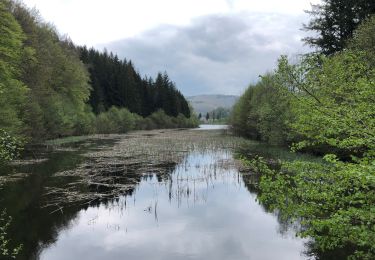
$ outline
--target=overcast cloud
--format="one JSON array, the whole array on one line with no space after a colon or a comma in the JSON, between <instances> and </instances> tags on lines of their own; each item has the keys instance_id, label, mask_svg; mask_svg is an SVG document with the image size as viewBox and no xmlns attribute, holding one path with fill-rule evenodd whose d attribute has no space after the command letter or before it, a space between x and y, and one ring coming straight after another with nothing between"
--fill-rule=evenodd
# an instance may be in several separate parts
<instances>
[{"instance_id":1,"label":"overcast cloud","mask_svg":"<svg viewBox=\"0 0 375 260\"><path fill-rule=\"evenodd\" d=\"M227 15L210 15L194 19L190 25L184 26L163 25L147 31L135 37L106 44L100 46L118 54L122 58L132 59L142 74L154 75L159 71L167 71L185 95L208 94L241 94L248 84L256 81L259 75L271 71L274 67L278 57L282 54L296 55L307 51L300 39L305 35L300 29L306 16L300 15L242 13Z\"/></svg>"},{"instance_id":2,"label":"overcast cloud","mask_svg":"<svg viewBox=\"0 0 375 260\"><path fill-rule=\"evenodd\" d=\"M306 35L301 29L302 23L307 21L309 17L302 11L309 8L311 2L315 3L320 0L265 0L261 1L243 0L111 0L104 1L95 0L23 0L30 7L35 6L46 20L55 24L62 34L67 34L78 44L92 46L101 49L105 48L117 54L121 58L131 59L142 74L154 77L158 71L166 71L185 95L208 94L241 94L248 84L256 81L259 75L274 69L278 57L282 54L295 55L309 50L300 40Z\"/></svg>"}]
</instances>

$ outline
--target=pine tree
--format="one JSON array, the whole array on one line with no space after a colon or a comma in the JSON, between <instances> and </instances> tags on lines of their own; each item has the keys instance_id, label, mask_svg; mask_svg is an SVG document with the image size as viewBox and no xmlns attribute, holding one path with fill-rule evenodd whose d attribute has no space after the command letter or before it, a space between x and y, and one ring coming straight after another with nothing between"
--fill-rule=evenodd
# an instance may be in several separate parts
<instances>
[{"instance_id":1,"label":"pine tree","mask_svg":"<svg viewBox=\"0 0 375 260\"><path fill-rule=\"evenodd\" d=\"M150 77L142 78L135 68L132 62L125 59L121 61L117 56L106 51L100 52L92 48L89 50L85 47L77 47L82 61L86 66L90 73L90 80L92 88L90 95L89 103L96 114L106 111L113 106L126 108L131 112L144 116L148 116L160 109L164 110L167 115L175 117L182 113L185 117L190 117L190 109L188 103L183 95L177 89L174 82L171 81L167 73L158 73L155 81Z\"/></svg>"},{"instance_id":2,"label":"pine tree","mask_svg":"<svg viewBox=\"0 0 375 260\"><path fill-rule=\"evenodd\" d=\"M306 25L304 25L304 29L308 31L313 31L318 33L318 37L308 37L303 40L312 47L316 47L324 54L329 55L342 50L345 48L347 40L352 36L353 32L361 22L375 13L375 0L323 0L323 4L312 5L312 11L306 11L314 18Z\"/></svg>"}]
</instances>

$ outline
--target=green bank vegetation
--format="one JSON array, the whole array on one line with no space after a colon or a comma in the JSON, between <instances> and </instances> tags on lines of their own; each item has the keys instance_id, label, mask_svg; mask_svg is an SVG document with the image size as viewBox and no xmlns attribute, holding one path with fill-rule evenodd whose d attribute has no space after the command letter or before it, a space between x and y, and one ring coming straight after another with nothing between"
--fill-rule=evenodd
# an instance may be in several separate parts
<instances>
[{"instance_id":1,"label":"green bank vegetation","mask_svg":"<svg viewBox=\"0 0 375 260\"><path fill-rule=\"evenodd\" d=\"M66 37L59 35L56 29L40 17L37 11L28 9L20 1L0 0L0 165L16 158L26 143L44 142L46 140L69 136L96 134L121 133L136 129L194 127L198 125L198 120L191 112L187 102L166 73L157 75L155 80L148 77L142 78L135 68L131 61L121 60L114 54L76 46ZM21 247L9 249L8 230L11 220L4 211L0 218L0 258L15 258Z\"/></svg>"},{"instance_id":2,"label":"green bank vegetation","mask_svg":"<svg viewBox=\"0 0 375 260\"><path fill-rule=\"evenodd\" d=\"M300 236L312 238L309 252L322 259L375 259L375 87L375 16L369 16L375 10L368 7L366 16L361 15L362 23L351 32L345 41L346 45L338 51L324 55L328 47L327 42L321 45L322 53L315 53L302 56L293 64L284 56L279 59L277 70L261 77L258 83L249 87L235 106L231 118L233 129L237 134L272 144L290 147L292 151L298 151L322 156L326 162L299 159L293 160L278 160L278 167L270 166L267 160L258 156L249 156L243 159L255 171L261 174L259 185L260 193L259 200L272 210L278 212L284 219L301 223ZM323 6L318 10L329 10L333 2L337 5L339 1L324 1ZM375 4L371 1L361 1L370 6ZM352 29L352 23L347 27ZM346 15L340 13L334 15Z\"/></svg>"},{"instance_id":3,"label":"green bank vegetation","mask_svg":"<svg viewBox=\"0 0 375 260\"><path fill-rule=\"evenodd\" d=\"M60 36L53 26L43 21L36 11L28 9L19 1L0 0L0 129L23 142L38 142L59 137L100 133L117 133L135 129L143 129L197 126L197 121L191 113L187 102L166 73L157 75L155 80L148 77L142 78L135 68L131 61L121 60L114 54L76 46L66 37ZM1 158L5 157L5 150L1 148Z\"/></svg>"},{"instance_id":4,"label":"green bank vegetation","mask_svg":"<svg viewBox=\"0 0 375 260\"><path fill-rule=\"evenodd\" d=\"M8 259L6 258L12 259L16 259L17 256L22 249L22 245L17 246L16 248L10 249L9 246L10 241L8 238L8 230L12 220L12 218L7 215L5 209L0 215L0 256L3 260L3 258Z\"/></svg>"}]
</instances>

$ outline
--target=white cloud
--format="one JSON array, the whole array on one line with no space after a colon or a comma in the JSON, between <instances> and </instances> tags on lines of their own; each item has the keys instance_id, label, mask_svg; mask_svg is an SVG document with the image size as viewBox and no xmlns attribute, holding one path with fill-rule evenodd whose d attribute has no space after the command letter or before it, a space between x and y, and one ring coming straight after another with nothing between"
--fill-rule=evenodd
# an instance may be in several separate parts
<instances>
[{"instance_id":1,"label":"white cloud","mask_svg":"<svg viewBox=\"0 0 375 260\"><path fill-rule=\"evenodd\" d=\"M153 28L162 24L179 25L188 25L193 18L213 14L224 14L237 13L242 11L290 14L301 14L303 10L309 8L309 3L319 1L317 0L290 0L286 1L274 0L266 0L260 1L246 0L135 0L54 0L24 0L25 4L30 7L35 7L40 10L41 14L46 20L55 24L61 33L68 34L76 43L81 44L93 45L135 36L146 30Z\"/></svg>"},{"instance_id":2,"label":"white cloud","mask_svg":"<svg viewBox=\"0 0 375 260\"><path fill-rule=\"evenodd\" d=\"M36 6L47 21L53 22L62 34L68 34L76 44L106 48L118 54L122 58L132 59L142 74L153 76L158 72L166 70L185 95L213 93L232 94L240 94L250 82L255 82L259 75L273 69L277 59L281 54L294 54L306 51L300 39L306 35L300 30L302 23L308 21L304 9L310 9L310 2L316 3L321 0L264 0L260 1L248 0L99 0L23 0L29 7Z\"/></svg>"},{"instance_id":3,"label":"white cloud","mask_svg":"<svg viewBox=\"0 0 375 260\"><path fill-rule=\"evenodd\" d=\"M246 10L246 11L257 12L277 13L282 14L302 14L303 10L310 9L310 3L317 3L321 1L317 0L287 0L283 1L277 0L265 0L261 1L249 0L227 0L232 10L236 12Z\"/></svg>"},{"instance_id":4,"label":"white cloud","mask_svg":"<svg viewBox=\"0 0 375 260\"><path fill-rule=\"evenodd\" d=\"M268 14L242 13L229 15L210 15L195 19L188 26L161 26L145 32L135 37L105 44L100 46L118 54L120 58L132 59L141 72L153 76L159 71L167 70L168 73L185 95L206 94L241 94L248 84L257 81L259 76L274 68L277 58L282 54L295 54L305 52L307 49L300 40L305 34L300 30L302 21L306 19L306 15Z\"/></svg>"}]
</instances>

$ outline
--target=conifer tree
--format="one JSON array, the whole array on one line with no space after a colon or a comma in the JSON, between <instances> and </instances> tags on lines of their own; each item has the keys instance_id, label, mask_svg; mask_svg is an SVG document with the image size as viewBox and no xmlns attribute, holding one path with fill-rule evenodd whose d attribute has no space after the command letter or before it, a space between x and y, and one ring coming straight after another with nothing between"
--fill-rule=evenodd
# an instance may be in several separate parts
<instances>
[{"instance_id":1,"label":"conifer tree","mask_svg":"<svg viewBox=\"0 0 375 260\"><path fill-rule=\"evenodd\" d=\"M361 22L368 18L375 13L375 0L322 0L323 4L312 5L312 10L306 12L314 18L306 25L304 25L304 29L308 31L313 31L319 34L317 37L308 37L303 40L312 47L316 47L324 54L329 55L341 50L344 49L347 40L352 36L353 32Z\"/></svg>"}]
</instances>

